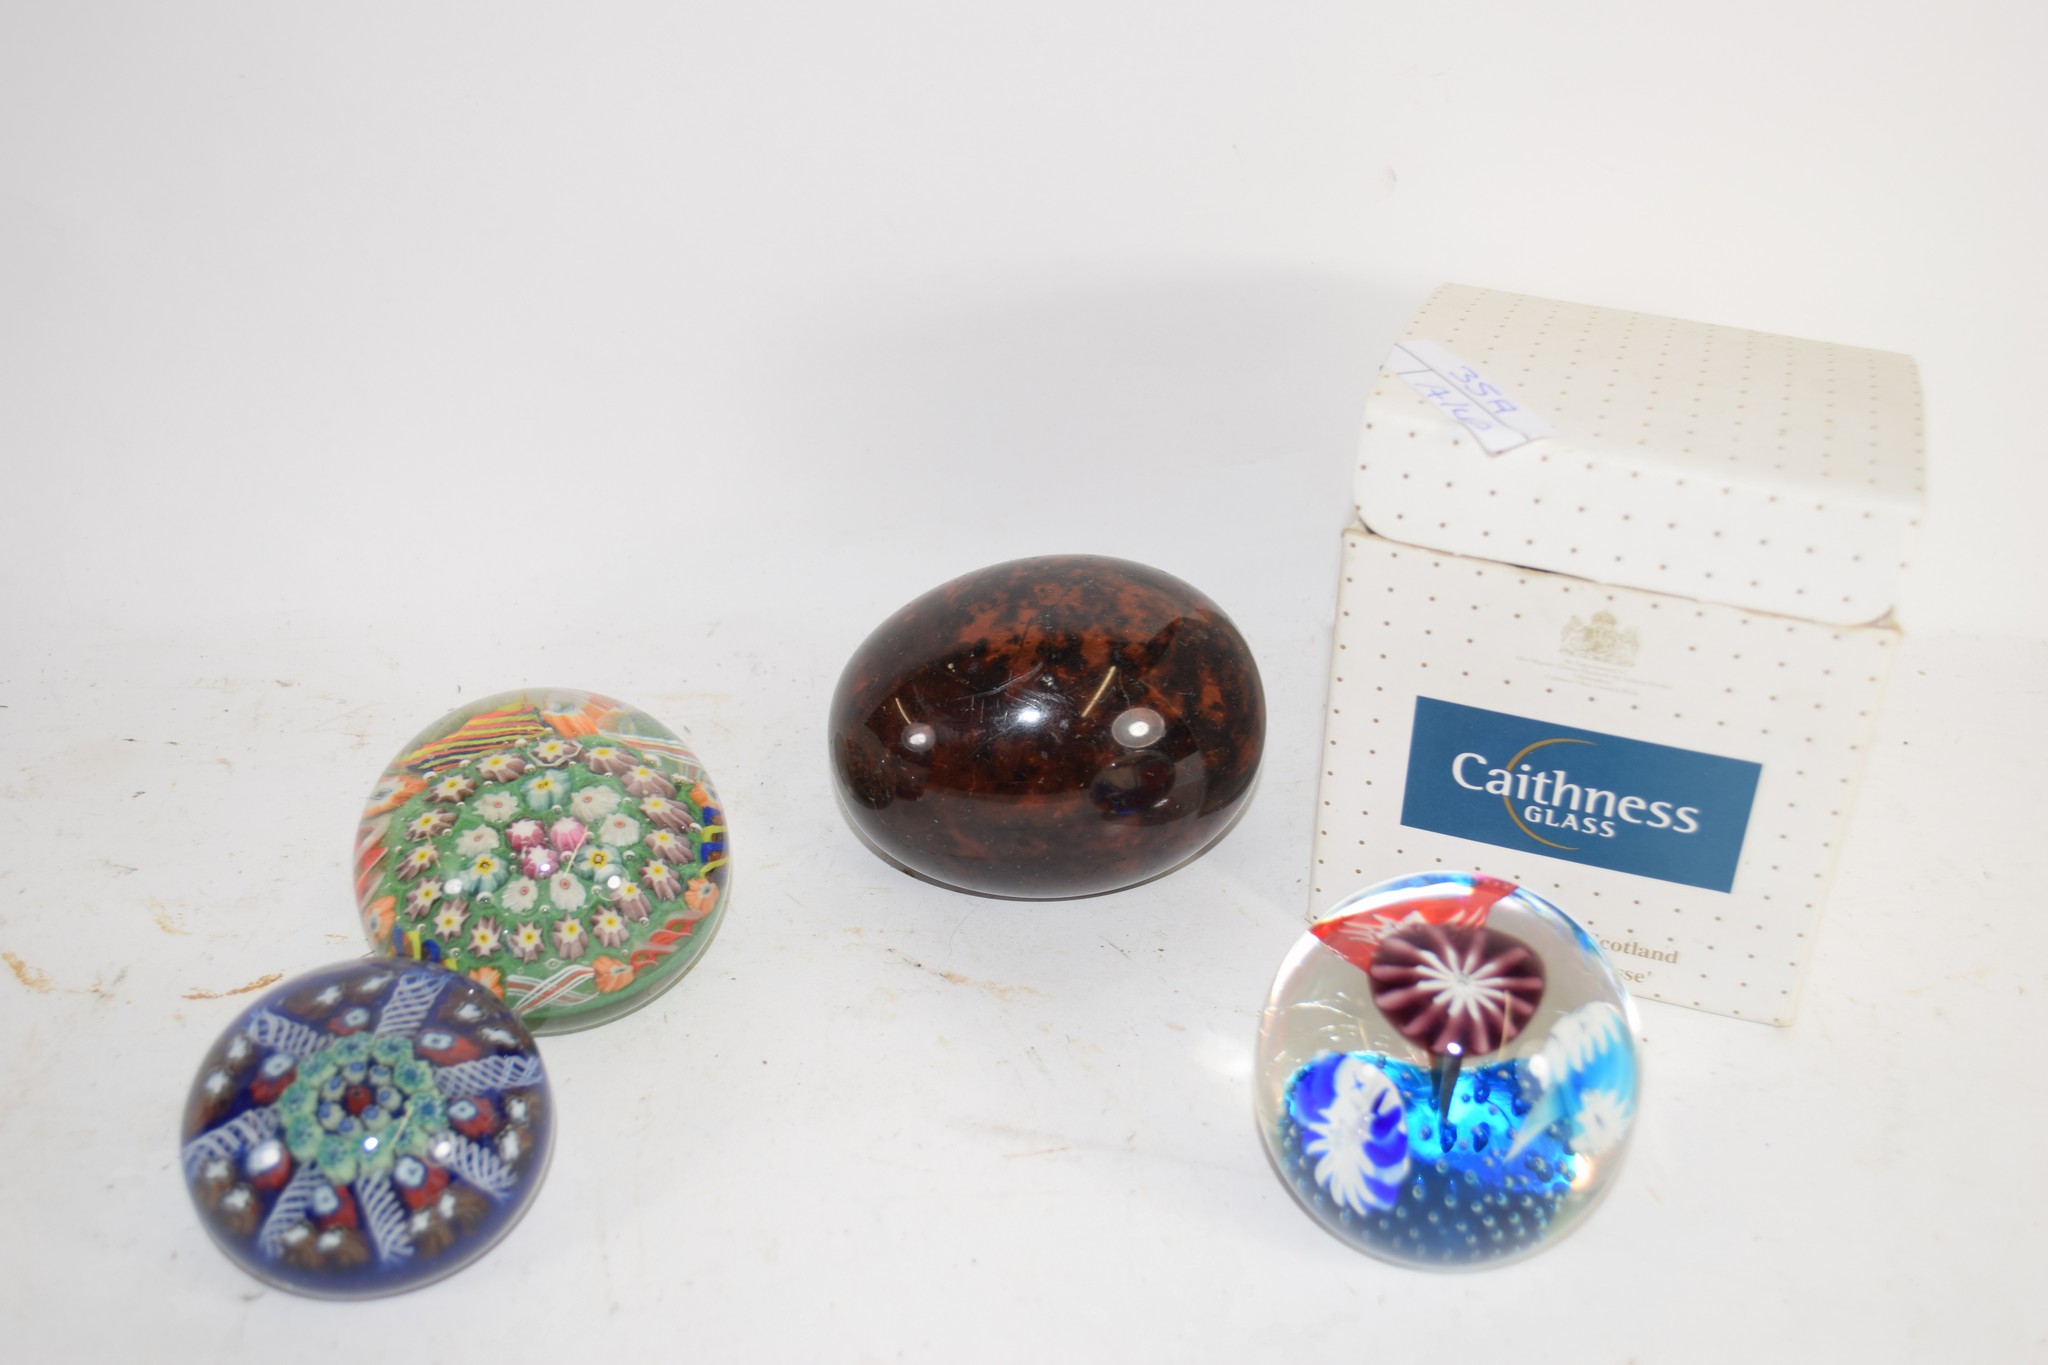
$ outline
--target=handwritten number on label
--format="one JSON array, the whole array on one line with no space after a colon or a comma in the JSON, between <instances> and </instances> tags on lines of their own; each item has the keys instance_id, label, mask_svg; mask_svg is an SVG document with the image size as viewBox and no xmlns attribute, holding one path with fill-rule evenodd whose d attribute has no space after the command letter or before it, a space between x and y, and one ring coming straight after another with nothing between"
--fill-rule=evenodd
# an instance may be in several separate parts
<instances>
[{"instance_id":1,"label":"handwritten number on label","mask_svg":"<svg viewBox=\"0 0 2048 1365\"><path fill-rule=\"evenodd\" d=\"M1484 402L1489 410L1497 414L1518 411L1519 407L1500 389L1484 379L1475 369L1467 365L1460 368L1450 376L1470 396Z\"/></svg>"},{"instance_id":2,"label":"handwritten number on label","mask_svg":"<svg viewBox=\"0 0 2048 1365\"><path fill-rule=\"evenodd\" d=\"M1427 339L1413 338L1396 345L1387 363L1389 369L1412 386L1425 400L1470 431L1489 453L1499 454L1526 442L1556 435L1555 430L1540 415L1522 405L1444 347Z\"/></svg>"}]
</instances>

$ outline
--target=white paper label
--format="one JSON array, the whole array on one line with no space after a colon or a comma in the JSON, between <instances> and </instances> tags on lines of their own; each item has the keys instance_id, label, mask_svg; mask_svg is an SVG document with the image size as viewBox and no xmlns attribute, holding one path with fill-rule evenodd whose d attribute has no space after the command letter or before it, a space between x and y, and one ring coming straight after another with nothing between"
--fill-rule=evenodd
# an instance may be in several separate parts
<instances>
[{"instance_id":1,"label":"white paper label","mask_svg":"<svg viewBox=\"0 0 2048 1365\"><path fill-rule=\"evenodd\" d=\"M1385 367L1405 380L1429 402L1467 428L1490 454L1499 454L1531 441L1557 435L1556 430L1539 414L1521 404L1443 346L1424 339L1409 339L1394 346Z\"/></svg>"}]
</instances>

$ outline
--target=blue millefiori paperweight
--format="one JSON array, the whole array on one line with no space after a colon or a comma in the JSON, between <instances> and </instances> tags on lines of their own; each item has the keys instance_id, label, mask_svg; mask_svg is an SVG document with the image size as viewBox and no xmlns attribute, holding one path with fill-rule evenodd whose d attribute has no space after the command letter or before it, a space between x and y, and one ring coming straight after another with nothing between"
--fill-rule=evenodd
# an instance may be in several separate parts
<instances>
[{"instance_id":1,"label":"blue millefiori paperweight","mask_svg":"<svg viewBox=\"0 0 2048 1365\"><path fill-rule=\"evenodd\" d=\"M235 1019L202 1063L189 1097L181 1133L182 1170L202 1222L223 1251L249 1273L280 1288L324 1298L365 1298L409 1290L456 1272L498 1243L531 1204L548 1166L552 1127L548 1081L531 1035L515 1014L483 985L438 966L369 959L318 970L277 987Z\"/></svg>"},{"instance_id":2,"label":"blue millefiori paperweight","mask_svg":"<svg viewBox=\"0 0 2048 1365\"><path fill-rule=\"evenodd\" d=\"M1357 893L1309 928L1279 968L1261 1020L1255 1107L1270 1158L1303 1207L1332 1233L1356 1248L1397 1263L1442 1270L1500 1264L1535 1253L1580 1223L1611 1185L1627 1146L1640 1095L1637 1026L1632 1004L1590 935L1556 907L1512 883L1469 874L1435 873L1389 881Z\"/></svg>"}]
</instances>

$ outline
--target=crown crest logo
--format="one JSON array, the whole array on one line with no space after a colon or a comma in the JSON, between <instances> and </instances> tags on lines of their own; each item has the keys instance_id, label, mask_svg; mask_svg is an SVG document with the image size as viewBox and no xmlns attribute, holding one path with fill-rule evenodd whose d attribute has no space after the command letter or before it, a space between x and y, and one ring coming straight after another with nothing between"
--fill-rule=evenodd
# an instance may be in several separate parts
<instances>
[{"instance_id":1,"label":"crown crest logo","mask_svg":"<svg viewBox=\"0 0 2048 1365\"><path fill-rule=\"evenodd\" d=\"M1563 654L1612 665L1633 666L1639 648L1636 629L1620 627L1612 613L1603 610L1593 614L1589 623L1574 616L1564 627L1559 648Z\"/></svg>"}]
</instances>

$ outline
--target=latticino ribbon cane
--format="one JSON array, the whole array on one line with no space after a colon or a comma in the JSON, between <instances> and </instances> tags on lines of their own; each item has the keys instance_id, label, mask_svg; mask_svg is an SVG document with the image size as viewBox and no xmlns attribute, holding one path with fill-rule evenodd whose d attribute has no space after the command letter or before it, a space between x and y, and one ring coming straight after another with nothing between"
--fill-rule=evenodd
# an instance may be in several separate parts
<instances>
[{"instance_id":1,"label":"latticino ribbon cane","mask_svg":"<svg viewBox=\"0 0 2048 1365\"><path fill-rule=\"evenodd\" d=\"M646 945L630 955L629 963L637 972L655 963L663 956L675 951L678 945L692 933L698 920L679 916L668 920L650 935Z\"/></svg>"}]
</instances>

